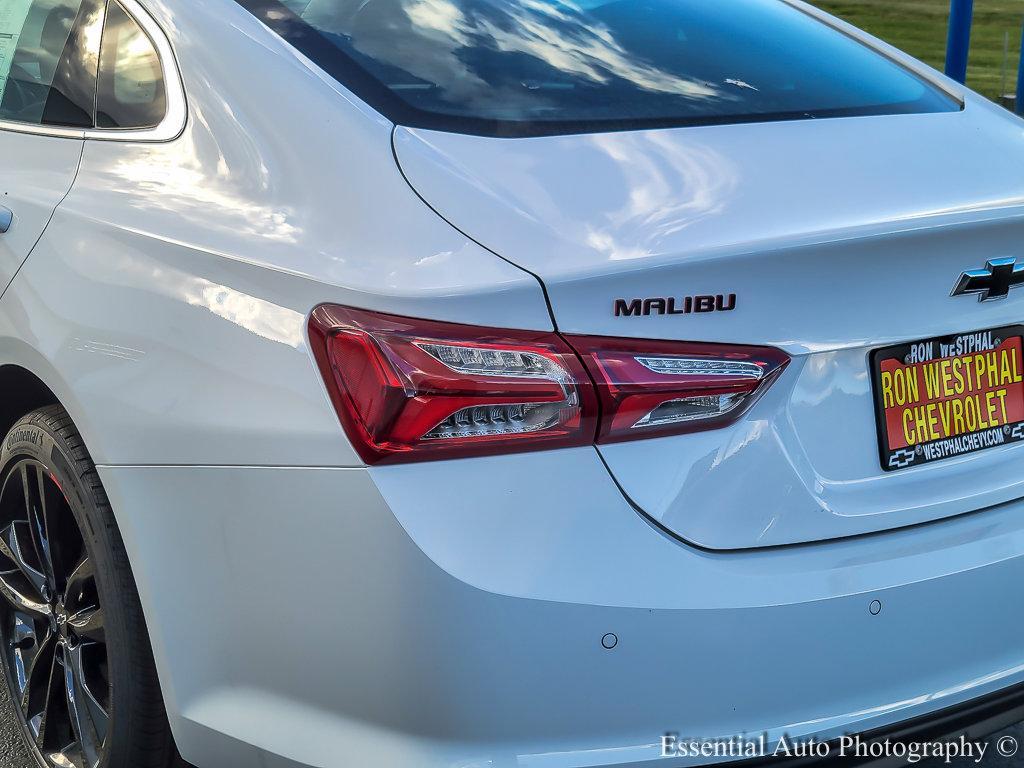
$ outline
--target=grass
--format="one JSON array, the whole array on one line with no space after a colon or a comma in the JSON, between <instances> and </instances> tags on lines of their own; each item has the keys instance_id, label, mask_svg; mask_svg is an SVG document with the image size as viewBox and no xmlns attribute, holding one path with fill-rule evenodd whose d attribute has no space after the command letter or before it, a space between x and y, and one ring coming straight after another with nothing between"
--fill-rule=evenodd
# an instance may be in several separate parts
<instances>
[{"instance_id":1,"label":"grass","mask_svg":"<svg viewBox=\"0 0 1024 768\"><path fill-rule=\"evenodd\" d=\"M939 69L944 69L949 0L811 0L823 9L845 19ZM974 17L967 85L992 99L998 98L1003 87L1004 58L1006 59L1005 92L1013 94L1016 86L1024 8L1023 0L975 0ZM1007 35L1009 54L1004 57Z\"/></svg>"}]
</instances>

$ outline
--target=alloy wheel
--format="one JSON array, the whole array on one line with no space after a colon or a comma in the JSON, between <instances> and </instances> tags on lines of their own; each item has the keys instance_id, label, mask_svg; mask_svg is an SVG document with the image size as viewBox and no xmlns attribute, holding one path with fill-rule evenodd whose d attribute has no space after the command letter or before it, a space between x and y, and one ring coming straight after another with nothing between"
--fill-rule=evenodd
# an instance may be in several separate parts
<instances>
[{"instance_id":1,"label":"alloy wheel","mask_svg":"<svg viewBox=\"0 0 1024 768\"><path fill-rule=\"evenodd\" d=\"M102 756L108 730L111 694L103 610L100 604L93 562L68 500L53 475L39 462L26 458L10 463L0 485L0 645L13 702L37 751L46 765L58 768L97 768Z\"/></svg>"}]
</instances>

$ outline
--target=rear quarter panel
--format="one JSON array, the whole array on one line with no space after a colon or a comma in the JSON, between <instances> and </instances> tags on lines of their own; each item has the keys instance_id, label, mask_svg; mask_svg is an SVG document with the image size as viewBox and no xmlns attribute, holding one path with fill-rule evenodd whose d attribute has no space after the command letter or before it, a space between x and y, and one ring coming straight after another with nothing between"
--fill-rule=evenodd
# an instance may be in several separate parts
<instances>
[{"instance_id":1,"label":"rear quarter panel","mask_svg":"<svg viewBox=\"0 0 1024 768\"><path fill-rule=\"evenodd\" d=\"M191 3L186 14L157 2L148 6L174 44L189 100L188 126L178 139L164 143L87 141L78 180L57 212L30 260L0 304L0 362L18 362L33 370L66 402L99 464L222 464L351 466L361 463L346 442L308 351L305 322L313 306L328 301L401 314L533 329L552 327L537 280L494 256L447 225L414 195L394 164L390 140L392 125L356 102L233 2Z\"/></svg>"}]
</instances>

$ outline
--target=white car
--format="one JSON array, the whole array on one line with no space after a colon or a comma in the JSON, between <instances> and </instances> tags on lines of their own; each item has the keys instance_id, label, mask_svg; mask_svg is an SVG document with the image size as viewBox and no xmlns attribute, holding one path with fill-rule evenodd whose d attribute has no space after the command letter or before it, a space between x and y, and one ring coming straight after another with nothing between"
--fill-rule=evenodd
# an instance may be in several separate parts
<instances>
[{"instance_id":1,"label":"white car","mask_svg":"<svg viewBox=\"0 0 1024 768\"><path fill-rule=\"evenodd\" d=\"M724 758L717 748L755 733L764 747L855 734L933 736L971 725L973 734L1024 716L1024 620L1017 593L1024 579L1024 290L1024 162L1024 122L892 48L796 0L0 0L0 522L0 660L24 741L41 768L165 768L180 758L200 768L552 768L674 766Z\"/></svg>"}]
</instances>

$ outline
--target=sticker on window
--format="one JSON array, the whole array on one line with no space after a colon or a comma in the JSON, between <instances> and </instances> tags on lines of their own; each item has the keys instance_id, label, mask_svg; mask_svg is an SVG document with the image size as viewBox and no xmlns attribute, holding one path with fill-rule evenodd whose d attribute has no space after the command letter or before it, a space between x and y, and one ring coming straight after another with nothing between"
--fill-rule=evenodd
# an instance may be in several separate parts
<instances>
[{"instance_id":1,"label":"sticker on window","mask_svg":"<svg viewBox=\"0 0 1024 768\"><path fill-rule=\"evenodd\" d=\"M0 103L3 100L15 53L30 10L33 4L33 0L6 0L0 7Z\"/></svg>"}]
</instances>

